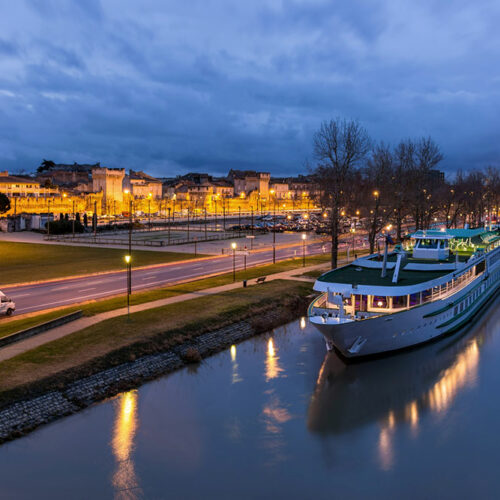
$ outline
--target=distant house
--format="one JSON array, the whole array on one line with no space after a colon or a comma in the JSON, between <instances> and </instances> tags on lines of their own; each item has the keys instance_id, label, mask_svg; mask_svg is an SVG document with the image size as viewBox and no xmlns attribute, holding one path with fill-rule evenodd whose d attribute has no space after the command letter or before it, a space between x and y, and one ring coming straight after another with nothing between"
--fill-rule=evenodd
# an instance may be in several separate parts
<instances>
[{"instance_id":1,"label":"distant house","mask_svg":"<svg viewBox=\"0 0 500 500\"><path fill-rule=\"evenodd\" d=\"M163 184L162 180L151 176L141 171L130 170L129 175L125 177L124 185L124 189L128 189L135 198L146 198L150 197L153 199L161 199L163 194L162 189Z\"/></svg>"},{"instance_id":2,"label":"distant house","mask_svg":"<svg viewBox=\"0 0 500 500\"><path fill-rule=\"evenodd\" d=\"M40 182L30 177L18 176L13 176L9 175L8 171L2 171L0 174L0 193L6 194L9 198L14 197L37 197L57 194L59 193L58 189L50 188L46 188L40 185Z\"/></svg>"},{"instance_id":3,"label":"distant house","mask_svg":"<svg viewBox=\"0 0 500 500\"><path fill-rule=\"evenodd\" d=\"M228 175L228 180L232 182L234 186L234 196L240 196L243 192L245 196L249 196L253 191L262 197L267 198L269 190L270 172L259 172L247 170L235 170L231 169Z\"/></svg>"}]
</instances>

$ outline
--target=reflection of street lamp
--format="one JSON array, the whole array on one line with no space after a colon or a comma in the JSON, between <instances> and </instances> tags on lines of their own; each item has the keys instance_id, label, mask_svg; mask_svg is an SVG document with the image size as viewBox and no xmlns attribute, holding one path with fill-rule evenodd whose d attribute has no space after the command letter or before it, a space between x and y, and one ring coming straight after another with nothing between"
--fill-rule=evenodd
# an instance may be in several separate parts
<instances>
[{"instance_id":1,"label":"reflection of street lamp","mask_svg":"<svg viewBox=\"0 0 500 500\"><path fill-rule=\"evenodd\" d=\"M302 234L303 246L303 267L305 267L305 247L306 237L307 237L305 233Z\"/></svg>"},{"instance_id":2,"label":"reflection of street lamp","mask_svg":"<svg viewBox=\"0 0 500 500\"><path fill-rule=\"evenodd\" d=\"M235 276L236 270L235 252L237 247L236 241L231 244L231 246L233 254L233 282L235 282L236 274Z\"/></svg>"},{"instance_id":3,"label":"reflection of street lamp","mask_svg":"<svg viewBox=\"0 0 500 500\"><path fill-rule=\"evenodd\" d=\"M127 311L128 319L130 322L130 306L131 284L131 255L126 255L125 257L125 261L127 265Z\"/></svg>"}]
</instances>

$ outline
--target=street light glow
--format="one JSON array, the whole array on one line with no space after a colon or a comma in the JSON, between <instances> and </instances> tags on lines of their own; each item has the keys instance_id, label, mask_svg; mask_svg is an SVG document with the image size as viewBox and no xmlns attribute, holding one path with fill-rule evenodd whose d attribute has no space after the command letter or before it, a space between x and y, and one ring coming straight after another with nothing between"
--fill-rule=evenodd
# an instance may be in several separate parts
<instances>
[{"instance_id":1,"label":"street light glow","mask_svg":"<svg viewBox=\"0 0 500 500\"><path fill-rule=\"evenodd\" d=\"M305 240L306 240L306 236L307 237L305 233L302 234L302 239Z\"/></svg>"},{"instance_id":2,"label":"street light glow","mask_svg":"<svg viewBox=\"0 0 500 500\"><path fill-rule=\"evenodd\" d=\"M131 261L131 257L130 255L126 255L125 257L125 261L128 265Z\"/></svg>"},{"instance_id":3,"label":"street light glow","mask_svg":"<svg viewBox=\"0 0 500 500\"><path fill-rule=\"evenodd\" d=\"M234 243L231 243L231 246L234 251L237 247L237 246L236 242L232 242Z\"/></svg>"}]
</instances>

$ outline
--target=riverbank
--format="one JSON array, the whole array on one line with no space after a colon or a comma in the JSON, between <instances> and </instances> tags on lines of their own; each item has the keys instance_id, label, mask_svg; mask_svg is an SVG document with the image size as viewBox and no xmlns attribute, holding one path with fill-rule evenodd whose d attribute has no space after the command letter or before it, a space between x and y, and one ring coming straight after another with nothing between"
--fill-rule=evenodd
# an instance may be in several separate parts
<instances>
[{"instance_id":1,"label":"riverbank","mask_svg":"<svg viewBox=\"0 0 500 500\"><path fill-rule=\"evenodd\" d=\"M312 288L310 283L277 280L272 282L190 300L177 304L132 314L130 322L124 317L113 318L8 360L0 364L0 442L18 437L43 424L77 411L103 399L208 356L259 333L266 331L304 315Z\"/></svg>"}]
</instances>

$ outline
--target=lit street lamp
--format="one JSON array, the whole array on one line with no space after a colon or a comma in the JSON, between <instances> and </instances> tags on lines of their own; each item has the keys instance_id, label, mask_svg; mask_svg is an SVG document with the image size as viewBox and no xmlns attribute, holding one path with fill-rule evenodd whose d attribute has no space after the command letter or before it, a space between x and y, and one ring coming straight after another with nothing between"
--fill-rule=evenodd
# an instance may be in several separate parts
<instances>
[{"instance_id":1,"label":"lit street lamp","mask_svg":"<svg viewBox=\"0 0 500 500\"><path fill-rule=\"evenodd\" d=\"M303 267L305 267L305 247L306 237L307 237L305 233L302 234L303 246Z\"/></svg>"},{"instance_id":2,"label":"lit street lamp","mask_svg":"<svg viewBox=\"0 0 500 500\"><path fill-rule=\"evenodd\" d=\"M232 250L233 254L233 282L237 281L236 280L236 266L235 253L237 246L236 242L233 242L231 245Z\"/></svg>"},{"instance_id":3,"label":"lit street lamp","mask_svg":"<svg viewBox=\"0 0 500 500\"><path fill-rule=\"evenodd\" d=\"M125 261L127 265L127 311L128 319L130 322L130 306L131 284L131 255L126 255L125 257Z\"/></svg>"},{"instance_id":4,"label":"lit street lamp","mask_svg":"<svg viewBox=\"0 0 500 500\"><path fill-rule=\"evenodd\" d=\"M353 257L353 261L355 258L355 231L356 233L355 227L351 227L350 231L352 234L352 239Z\"/></svg>"}]
</instances>

